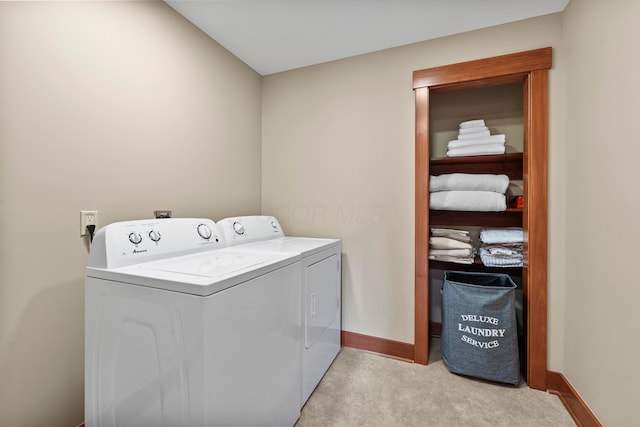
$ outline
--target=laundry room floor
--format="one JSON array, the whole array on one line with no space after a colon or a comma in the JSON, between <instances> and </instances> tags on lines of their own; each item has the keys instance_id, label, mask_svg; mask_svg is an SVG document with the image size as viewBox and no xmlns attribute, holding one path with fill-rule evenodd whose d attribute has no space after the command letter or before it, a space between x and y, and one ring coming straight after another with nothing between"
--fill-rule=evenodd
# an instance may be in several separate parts
<instances>
[{"instance_id":1,"label":"laundry room floor","mask_svg":"<svg viewBox=\"0 0 640 427\"><path fill-rule=\"evenodd\" d=\"M498 426L575 426L574 422L557 396L541 391L530 389L523 383L518 386L504 385L451 374L440 359L440 339L432 339L430 361L427 366L407 362L352 348L343 348L331 367L303 408L296 427L359 426L397 426L401 427L430 426L457 426L461 427Z\"/></svg>"}]
</instances>

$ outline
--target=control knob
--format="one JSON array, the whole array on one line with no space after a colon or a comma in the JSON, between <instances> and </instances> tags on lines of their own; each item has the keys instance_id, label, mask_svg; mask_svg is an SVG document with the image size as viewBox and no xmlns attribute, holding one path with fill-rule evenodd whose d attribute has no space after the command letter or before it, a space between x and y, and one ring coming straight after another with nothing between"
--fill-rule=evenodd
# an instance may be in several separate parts
<instances>
[{"instance_id":1,"label":"control knob","mask_svg":"<svg viewBox=\"0 0 640 427\"><path fill-rule=\"evenodd\" d=\"M200 237L206 240L210 239L212 235L212 232L208 225L204 224L199 224L197 227L197 232Z\"/></svg>"},{"instance_id":2,"label":"control knob","mask_svg":"<svg viewBox=\"0 0 640 427\"><path fill-rule=\"evenodd\" d=\"M136 245L138 245L142 240L142 236L137 232L131 232L128 237L130 242Z\"/></svg>"},{"instance_id":3,"label":"control knob","mask_svg":"<svg viewBox=\"0 0 640 427\"><path fill-rule=\"evenodd\" d=\"M233 228L236 233L236 234L243 235L245 231L244 226L239 222L237 221L233 223Z\"/></svg>"},{"instance_id":4,"label":"control knob","mask_svg":"<svg viewBox=\"0 0 640 427\"><path fill-rule=\"evenodd\" d=\"M159 232L155 230L151 230L149 233L149 237L152 241L157 242L161 239L161 236Z\"/></svg>"}]
</instances>

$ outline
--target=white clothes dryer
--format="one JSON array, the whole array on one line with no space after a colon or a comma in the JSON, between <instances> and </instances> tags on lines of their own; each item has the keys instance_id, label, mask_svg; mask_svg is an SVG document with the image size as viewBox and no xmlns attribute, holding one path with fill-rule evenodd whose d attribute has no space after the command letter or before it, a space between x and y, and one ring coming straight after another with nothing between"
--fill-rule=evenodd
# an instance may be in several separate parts
<instances>
[{"instance_id":1,"label":"white clothes dryer","mask_svg":"<svg viewBox=\"0 0 640 427\"><path fill-rule=\"evenodd\" d=\"M242 216L222 219L217 223L229 246L253 253L296 253L302 256L302 270L300 278L302 291L303 348L302 353L302 402L303 406L328 369L341 349L341 241L337 239L294 237L285 236L277 218L270 216Z\"/></svg>"},{"instance_id":2,"label":"white clothes dryer","mask_svg":"<svg viewBox=\"0 0 640 427\"><path fill-rule=\"evenodd\" d=\"M253 253L227 248L222 234L212 220L172 218L114 223L99 230L93 240L87 269L85 303L85 423L86 427L163 426L293 426L300 415L301 351L301 292L299 286L301 267L299 254Z\"/></svg>"}]
</instances>

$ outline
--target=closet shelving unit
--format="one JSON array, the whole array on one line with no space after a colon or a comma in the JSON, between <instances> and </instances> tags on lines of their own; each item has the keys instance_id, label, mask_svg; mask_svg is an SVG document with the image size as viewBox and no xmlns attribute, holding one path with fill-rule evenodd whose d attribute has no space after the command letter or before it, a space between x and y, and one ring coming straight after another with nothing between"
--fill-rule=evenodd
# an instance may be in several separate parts
<instances>
[{"instance_id":1,"label":"closet shelving unit","mask_svg":"<svg viewBox=\"0 0 640 427\"><path fill-rule=\"evenodd\" d=\"M487 271L498 271L522 276L524 332L521 352L523 356L524 374L529 387L542 390L547 389L547 199L548 115L548 72L552 64L552 47L414 71L413 78L416 106L415 161L416 178L415 189L415 330L414 361L427 365L429 350L429 269ZM499 155L449 158L443 157L437 158L430 155L430 101L439 93L468 90L514 85L522 89L522 152ZM503 227L522 226L524 231L524 267L520 269L503 269L487 268L479 262L469 265L428 261L428 246L430 226L454 226ZM504 212L429 211L429 176L455 172L476 173L507 174L511 180L521 180L524 203L523 209L508 209ZM467 119L482 118L482 111L478 111L476 116Z\"/></svg>"}]
</instances>

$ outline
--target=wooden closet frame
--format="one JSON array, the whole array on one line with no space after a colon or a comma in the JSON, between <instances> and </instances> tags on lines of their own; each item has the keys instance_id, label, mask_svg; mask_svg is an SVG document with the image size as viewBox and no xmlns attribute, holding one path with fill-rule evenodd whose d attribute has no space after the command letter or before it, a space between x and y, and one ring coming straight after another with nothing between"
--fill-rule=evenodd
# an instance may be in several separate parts
<instances>
[{"instance_id":1,"label":"wooden closet frame","mask_svg":"<svg viewBox=\"0 0 640 427\"><path fill-rule=\"evenodd\" d=\"M415 324L414 359L416 363L427 364L429 351L429 290L428 286L429 194L428 188L429 168L429 141L430 93L452 91L517 83L523 83L523 194L524 198L523 221L524 237L523 297L525 328L525 339L524 358L526 366L526 380L530 388L547 390L547 237L548 107L548 72L552 64L552 47L539 49L415 71L413 72L413 84L416 105L415 134Z\"/></svg>"}]
</instances>

